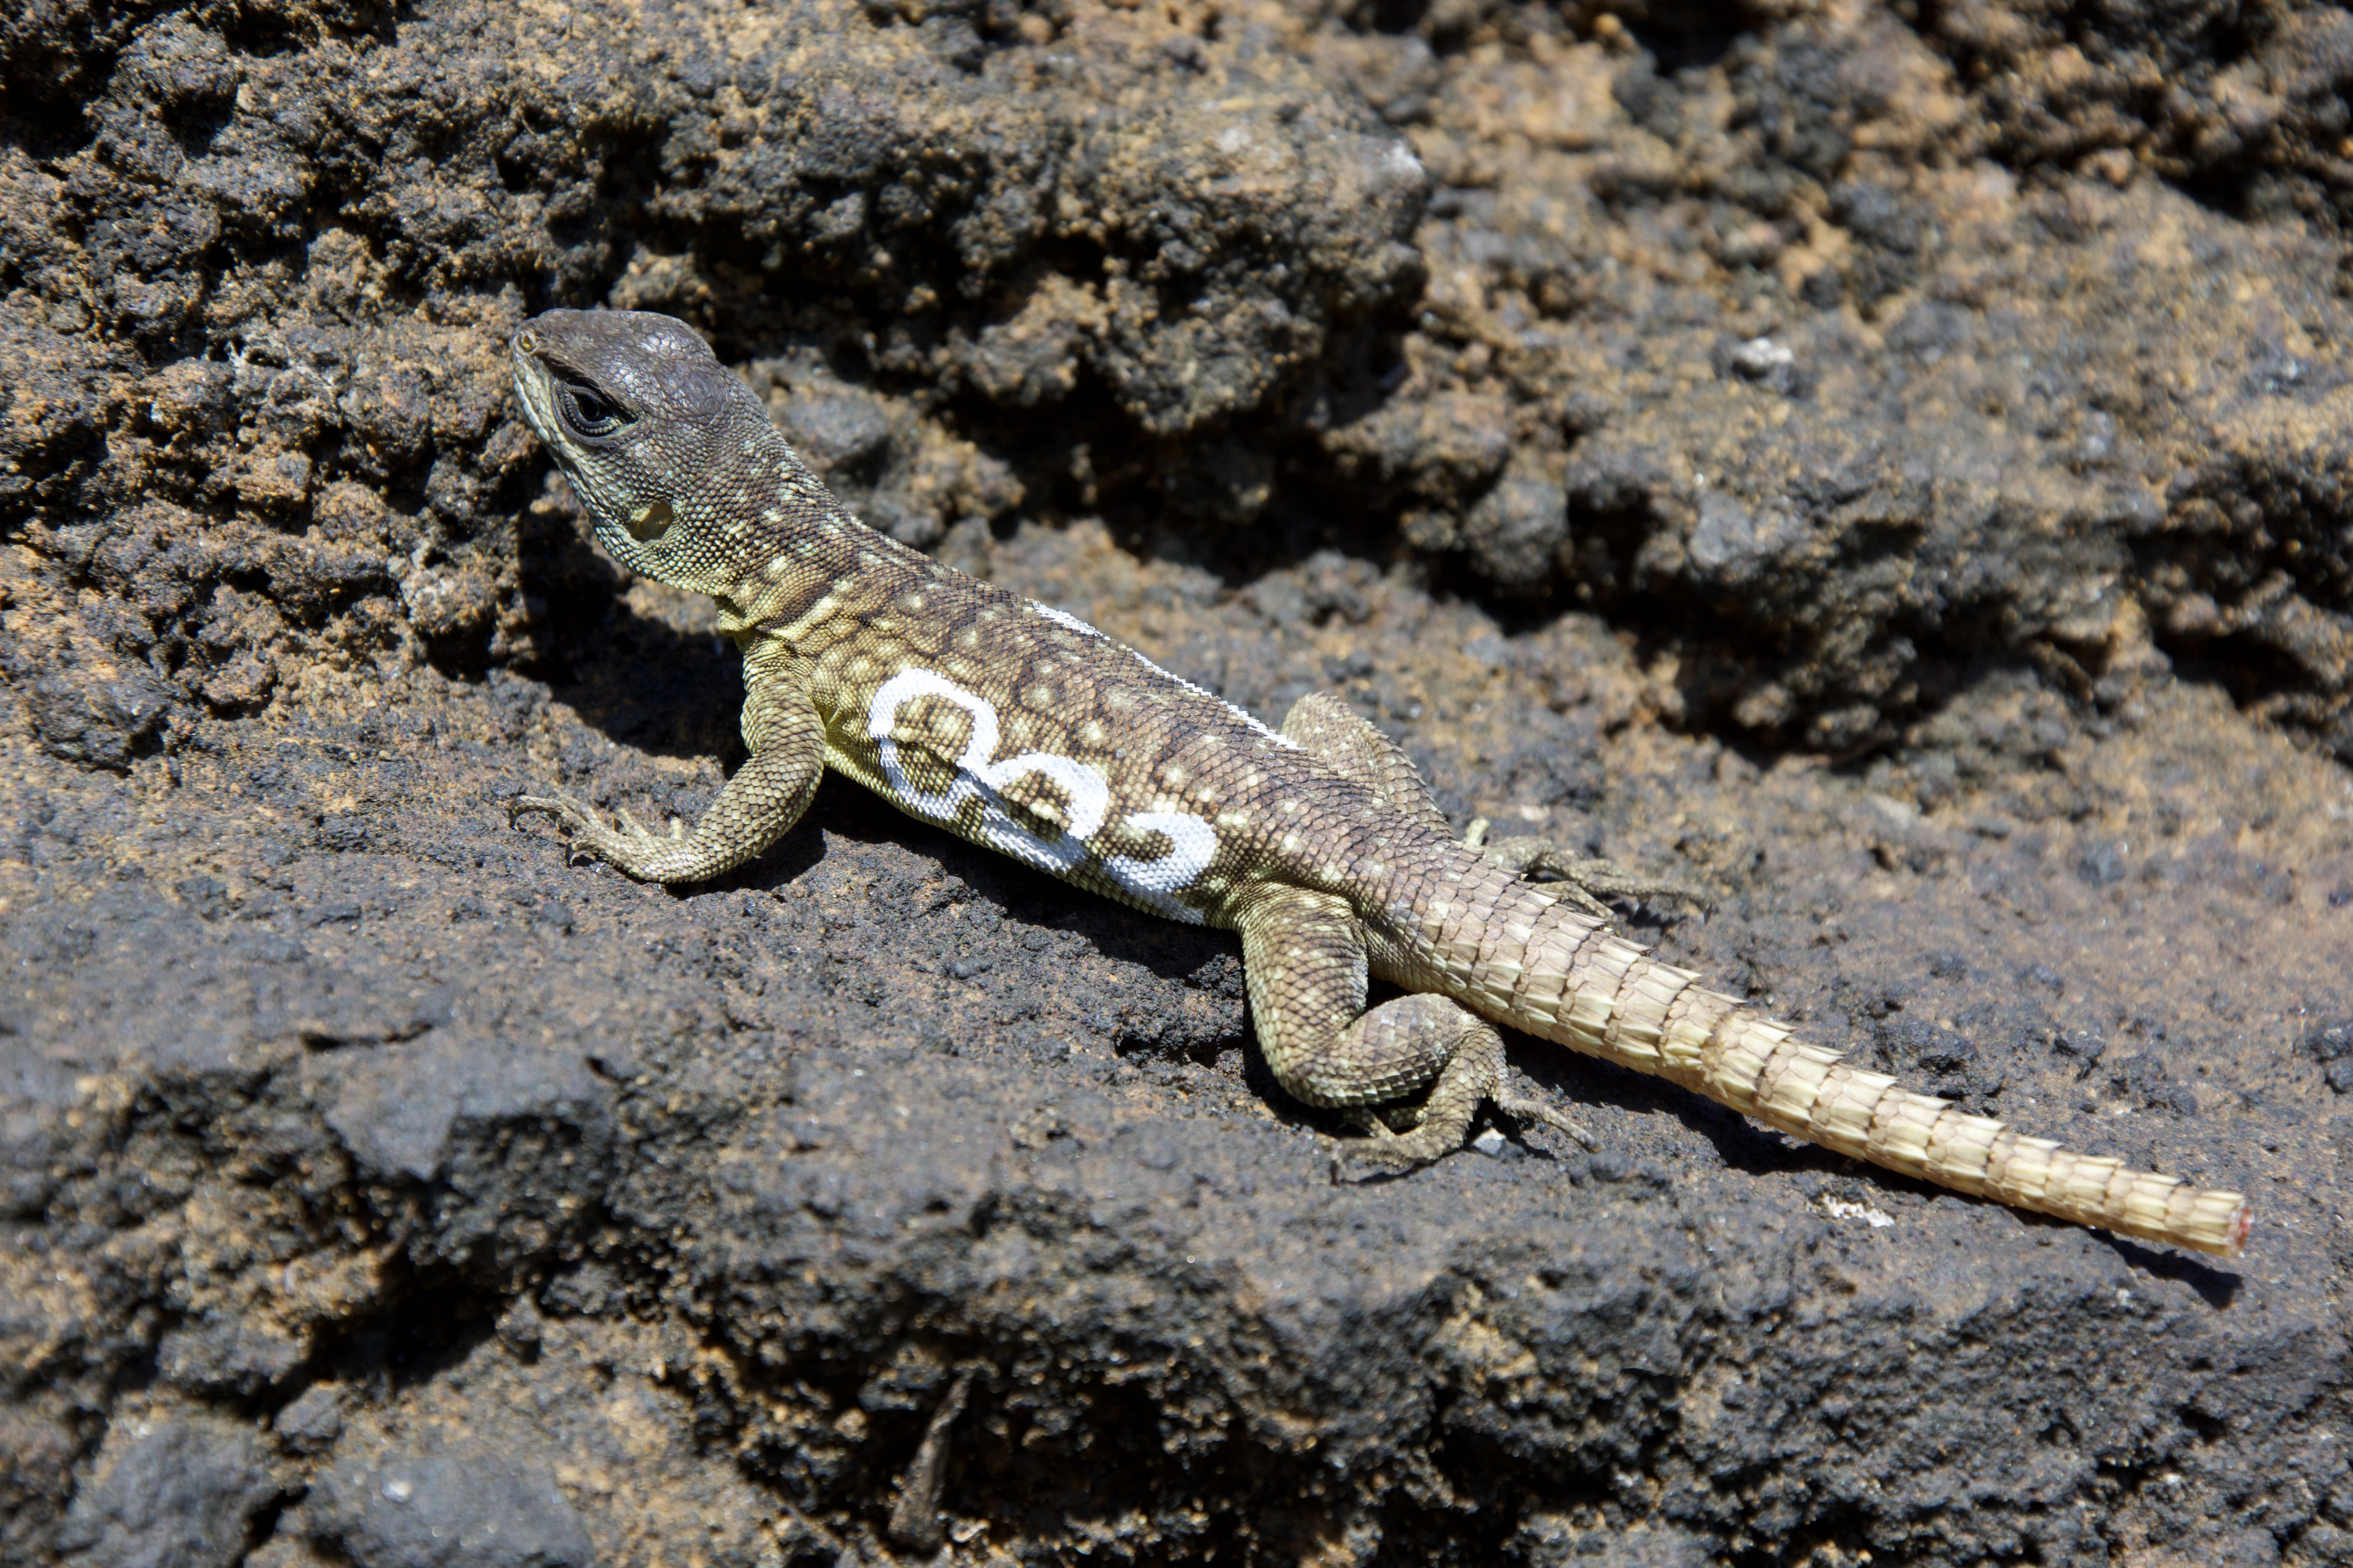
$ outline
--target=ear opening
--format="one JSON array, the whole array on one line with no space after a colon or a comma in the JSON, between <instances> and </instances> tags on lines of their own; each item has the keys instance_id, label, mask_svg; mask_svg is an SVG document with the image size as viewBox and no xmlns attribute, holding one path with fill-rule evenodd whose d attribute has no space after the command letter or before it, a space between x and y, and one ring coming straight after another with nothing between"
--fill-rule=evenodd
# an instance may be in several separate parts
<instances>
[{"instance_id":1,"label":"ear opening","mask_svg":"<svg viewBox=\"0 0 2353 1568\"><path fill-rule=\"evenodd\" d=\"M673 524L675 515L668 500L658 500L634 510L627 519L626 529L631 536L642 542L652 542L663 536Z\"/></svg>"}]
</instances>

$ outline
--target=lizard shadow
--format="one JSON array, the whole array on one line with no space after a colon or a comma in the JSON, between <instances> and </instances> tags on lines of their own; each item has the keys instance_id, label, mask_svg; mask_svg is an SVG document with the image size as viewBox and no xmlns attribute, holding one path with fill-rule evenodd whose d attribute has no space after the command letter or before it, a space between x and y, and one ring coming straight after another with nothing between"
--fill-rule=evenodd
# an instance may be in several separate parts
<instances>
[{"instance_id":1,"label":"lizard shadow","mask_svg":"<svg viewBox=\"0 0 2353 1568\"><path fill-rule=\"evenodd\" d=\"M996 906L1008 925L1072 932L1085 939L1101 957L1143 968L1164 979L1191 983L1215 968L1220 955L1238 957L1238 940L1230 934L1170 921L1068 884L907 814L850 780L830 773L821 784L807 818L777 846L745 868L744 886L783 886L816 865L823 854L822 833L869 845L890 844L937 862L940 868Z\"/></svg>"},{"instance_id":2,"label":"lizard shadow","mask_svg":"<svg viewBox=\"0 0 2353 1568\"><path fill-rule=\"evenodd\" d=\"M716 633L686 627L637 612L619 600L596 635L575 644L563 677L550 681L550 696L568 705L583 722L617 744L647 753L677 758L741 760L739 716L743 701L741 658Z\"/></svg>"},{"instance_id":3,"label":"lizard shadow","mask_svg":"<svg viewBox=\"0 0 2353 1568\"><path fill-rule=\"evenodd\" d=\"M784 889L823 862L828 833L864 845L892 844L929 859L987 900L1013 925L1072 931L1087 940L1101 957L1142 967L1161 978L1209 988L1219 984L1219 958L1239 973L1238 939L1224 933L1172 922L1063 883L901 811L850 780L828 773L800 823L754 859L706 882L671 889L678 898ZM734 721L742 701L740 659L724 643L618 607L600 653L575 662L571 679L551 691L607 739L637 752L697 759L719 756L731 774L744 758Z\"/></svg>"},{"instance_id":4,"label":"lizard shadow","mask_svg":"<svg viewBox=\"0 0 2353 1568\"><path fill-rule=\"evenodd\" d=\"M2094 1232L2126 1264L2158 1279L2182 1283L2200 1296L2210 1307L2221 1310L2230 1308L2244 1283L2243 1278L2186 1255L2159 1251L2105 1231Z\"/></svg>"},{"instance_id":5,"label":"lizard shadow","mask_svg":"<svg viewBox=\"0 0 2353 1568\"><path fill-rule=\"evenodd\" d=\"M1717 1146L1728 1163L1747 1172L1789 1168L1786 1161L1777 1160L1764 1135L1744 1136L1754 1131L1731 1111L1671 1083L1506 1027L1503 1030L1513 1066L1566 1103L1572 1114L1581 1109L1605 1106L1632 1115L1669 1114Z\"/></svg>"}]
</instances>

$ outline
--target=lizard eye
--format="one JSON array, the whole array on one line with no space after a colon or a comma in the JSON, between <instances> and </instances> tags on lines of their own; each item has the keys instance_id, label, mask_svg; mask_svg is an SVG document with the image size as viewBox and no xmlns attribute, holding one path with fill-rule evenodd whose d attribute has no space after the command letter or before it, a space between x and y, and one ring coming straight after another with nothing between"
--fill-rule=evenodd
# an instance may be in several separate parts
<instances>
[{"instance_id":1,"label":"lizard eye","mask_svg":"<svg viewBox=\"0 0 2353 1568\"><path fill-rule=\"evenodd\" d=\"M635 419L617 402L592 386L581 382L560 381L555 385L556 399L563 419L573 433L590 441L609 441Z\"/></svg>"}]
</instances>

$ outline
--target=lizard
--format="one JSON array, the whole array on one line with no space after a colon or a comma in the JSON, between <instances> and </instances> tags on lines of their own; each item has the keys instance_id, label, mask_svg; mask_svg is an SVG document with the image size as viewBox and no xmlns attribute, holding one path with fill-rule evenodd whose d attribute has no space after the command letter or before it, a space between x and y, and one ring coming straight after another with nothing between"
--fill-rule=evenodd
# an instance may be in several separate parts
<instances>
[{"instance_id":1,"label":"lizard","mask_svg":"<svg viewBox=\"0 0 2353 1568\"><path fill-rule=\"evenodd\" d=\"M1301 697L1278 731L1069 615L936 562L857 521L800 460L746 384L683 321L648 312L551 310L523 322L510 342L521 409L569 480L603 549L625 569L710 597L743 661L744 761L694 824L658 832L564 795L516 796L512 810L552 814L578 852L653 884L702 883L754 858L797 825L829 767L913 815L1082 888L1156 915L1240 933L1248 1002L1261 1050L1282 1089L1361 1128L1351 1155L1401 1173L1460 1148L1482 1101L1592 1143L1567 1116L1511 1089L1500 1025L1685 1087L1787 1133L1903 1174L2087 1226L2218 1256L2240 1256L2251 1226L2244 1198L2068 1150L1841 1059L1619 933L1599 898L1646 885L1537 840L1460 839L1406 752L1333 693ZM1370 978L1403 992L1368 1008Z\"/></svg>"}]
</instances>

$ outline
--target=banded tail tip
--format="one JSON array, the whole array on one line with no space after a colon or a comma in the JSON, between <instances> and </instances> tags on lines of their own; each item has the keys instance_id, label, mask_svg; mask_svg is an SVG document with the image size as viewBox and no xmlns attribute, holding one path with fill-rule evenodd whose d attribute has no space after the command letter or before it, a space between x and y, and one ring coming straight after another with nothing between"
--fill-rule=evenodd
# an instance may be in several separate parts
<instances>
[{"instance_id":1,"label":"banded tail tip","mask_svg":"<svg viewBox=\"0 0 2353 1568\"><path fill-rule=\"evenodd\" d=\"M2226 1259L2242 1257L2251 1232L2252 1212L2243 1195L2232 1192L2203 1190L2191 1194L2188 1215L2148 1237Z\"/></svg>"},{"instance_id":2,"label":"banded tail tip","mask_svg":"<svg viewBox=\"0 0 2353 1568\"><path fill-rule=\"evenodd\" d=\"M2236 1194L2216 1193L2205 1195L2216 1200L2227 1200L2228 1207L2224 1210L2222 1203L2217 1202L2214 1207L2223 1211L2216 1229L2217 1239L2212 1246L2200 1245L2200 1249L2219 1257L2236 1258L2242 1255L2251 1233L2253 1212L2243 1197Z\"/></svg>"}]
</instances>

